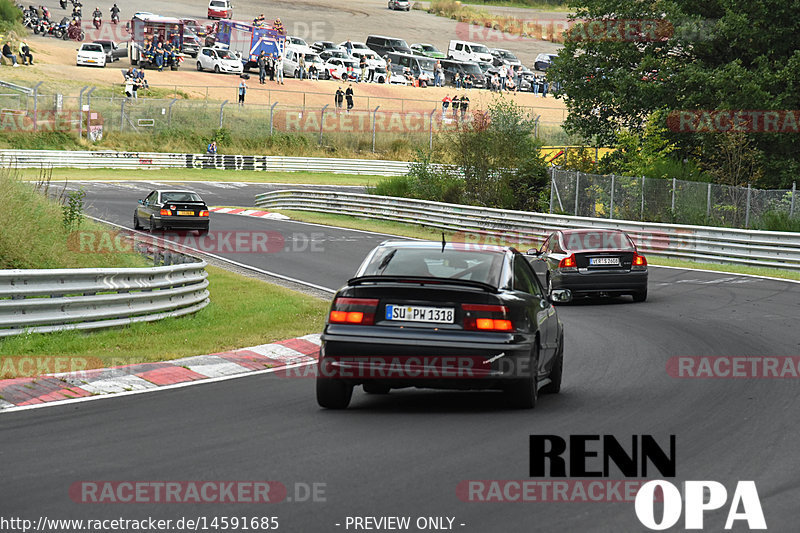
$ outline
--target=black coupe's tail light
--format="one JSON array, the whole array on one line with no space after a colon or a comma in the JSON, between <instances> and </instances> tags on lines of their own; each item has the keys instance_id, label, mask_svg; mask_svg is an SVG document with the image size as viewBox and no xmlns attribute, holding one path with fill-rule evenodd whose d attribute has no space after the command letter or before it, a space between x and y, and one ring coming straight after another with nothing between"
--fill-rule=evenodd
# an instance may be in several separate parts
<instances>
[{"instance_id":1,"label":"black coupe's tail light","mask_svg":"<svg viewBox=\"0 0 800 533\"><path fill-rule=\"evenodd\" d=\"M632 264L632 270L646 270L647 265L647 261L645 256L639 255L638 253L634 253Z\"/></svg>"},{"instance_id":2,"label":"black coupe's tail light","mask_svg":"<svg viewBox=\"0 0 800 533\"><path fill-rule=\"evenodd\" d=\"M335 323L346 324L373 325L379 301L378 299L338 297L334 301L329 316L329 323Z\"/></svg>"},{"instance_id":3,"label":"black coupe's tail light","mask_svg":"<svg viewBox=\"0 0 800 533\"><path fill-rule=\"evenodd\" d=\"M502 305L470 304L462 304L462 309L464 312L464 317L463 326L465 330L482 331L513 331L513 323L508 317L509 308Z\"/></svg>"}]
</instances>

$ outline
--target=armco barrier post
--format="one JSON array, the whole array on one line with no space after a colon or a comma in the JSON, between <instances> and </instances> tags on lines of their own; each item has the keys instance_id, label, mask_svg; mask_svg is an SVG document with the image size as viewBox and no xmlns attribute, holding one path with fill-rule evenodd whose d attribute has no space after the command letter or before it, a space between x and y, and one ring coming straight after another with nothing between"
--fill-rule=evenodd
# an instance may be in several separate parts
<instances>
[{"instance_id":1,"label":"armco barrier post","mask_svg":"<svg viewBox=\"0 0 800 533\"><path fill-rule=\"evenodd\" d=\"M748 183L747 188L746 206L745 223L745 229L749 229L750 214L751 208L751 185L752 184Z\"/></svg>"},{"instance_id":2,"label":"armco barrier post","mask_svg":"<svg viewBox=\"0 0 800 533\"><path fill-rule=\"evenodd\" d=\"M39 81L33 88L33 98L34 102L33 119L33 128L36 132L38 128L38 91L39 87L43 82Z\"/></svg>"},{"instance_id":3,"label":"armco barrier post","mask_svg":"<svg viewBox=\"0 0 800 533\"><path fill-rule=\"evenodd\" d=\"M706 217L706 221L710 220L711 202L711 183L709 183L707 187L707 204Z\"/></svg>"},{"instance_id":4,"label":"armco barrier post","mask_svg":"<svg viewBox=\"0 0 800 533\"><path fill-rule=\"evenodd\" d=\"M124 128L125 110L125 105L127 100L123 97L121 104L120 126L120 130L118 131L122 132Z\"/></svg>"},{"instance_id":5,"label":"armco barrier post","mask_svg":"<svg viewBox=\"0 0 800 533\"><path fill-rule=\"evenodd\" d=\"M82 136L82 112L83 98L83 94L88 88L88 86L83 86L79 92L78 112L79 120L79 140Z\"/></svg>"},{"instance_id":6,"label":"armco barrier post","mask_svg":"<svg viewBox=\"0 0 800 533\"><path fill-rule=\"evenodd\" d=\"M574 215L577 216L578 214L579 190L580 182L580 172L579 170L576 174L575 187L575 196Z\"/></svg>"},{"instance_id":7,"label":"armco barrier post","mask_svg":"<svg viewBox=\"0 0 800 533\"><path fill-rule=\"evenodd\" d=\"M328 103L326 105L322 107L321 112L320 122L319 143L320 147L322 145L322 141L324 125L324 119L326 108L328 107Z\"/></svg>"},{"instance_id":8,"label":"armco barrier post","mask_svg":"<svg viewBox=\"0 0 800 533\"><path fill-rule=\"evenodd\" d=\"M795 205L796 189L796 182L793 182L792 190L791 194L790 211L789 215L791 219L792 218L794 214Z\"/></svg>"},{"instance_id":9,"label":"armco barrier post","mask_svg":"<svg viewBox=\"0 0 800 533\"><path fill-rule=\"evenodd\" d=\"M270 110L270 128L269 133L271 137L273 134L273 124L274 110L278 103L277 101L271 105Z\"/></svg>"},{"instance_id":10,"label":"armco barrier post","mask_svg":"<svg viewBox=\"0 0 800 533\"><path fill-rule=\"evenodd\" d=\"M641 200L640 217L640 221L643 221L643 216L645 204L645 197L644 192L645 182L645 178L644 174L641 178L642 182L641 183Z\"/></svg>"},{"instance_id":11,"label":"armco barrier post","mask_svg":"<svg viewBox=\"0 0 800 533\"><path fill-rule=\"evenodd\" d=\"M610 202L609 219L613 219L614 206L614 202L615 196L614 197L615 187L615 176L613 173L611 176L611 187Z\"/></svg>"},{"instance_id":12,"label":"armco barrier post","mask_svg":"<svg viewBox=\"0 0 800 533\"><path fill-rule=\"evenodd\" d=\"M171 126L172 108L175 103L176 103L177 99L178 98L174 98L171 102L168 107L168 128L172 127Z\"/></svg>"},{"instance_id":13,"label":"armco barrier post","mask_svg":"<svg viewBox=\"0 0 800 533\"><path fill-rule=\"evenodd\" d=\"M380 106L377 106L373 111L372 116L373 114L372 129L372 152L375 153L376 137L376 114Z\"/></svg>"},{"instance_id":14,"label":"armco barrier post","mask_svg":"<svg viewBox=\"0 0 800 533\"><path fill-rule=\"evenodd\" d=\"M672 215L674 218L675 211L676 189L676 178L673 177L672 182L671 204L671 209Z\"/></svg>"},{"instance_id":15,"label":"armco barrier post","mask_svg":"<svg viewBox=\"0 0 800 533\"><path fill-rule=\"evenodd\" d=\"M219 125L220 130L223 126L224 111L224 107L228 102L228 100L226 100L221 103L220 107L219 124Z\"/></svg>"}]
</instances>

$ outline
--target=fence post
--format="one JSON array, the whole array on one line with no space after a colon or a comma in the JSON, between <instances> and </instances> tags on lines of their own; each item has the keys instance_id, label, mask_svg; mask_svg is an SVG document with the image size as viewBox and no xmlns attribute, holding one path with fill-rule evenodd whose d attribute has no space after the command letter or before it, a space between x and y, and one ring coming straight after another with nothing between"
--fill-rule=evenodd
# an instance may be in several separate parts
<instances>
[{"instance_id":1,"label":"fence post","mask_svg":"<svg viewBox=\"0 0 800 533\"><path fill-rule=\"evenodd\" d=\"M537 115L535 119L534 120L534 137L538 139L539 137L538 135L539 123L541 116L542 115Z\"/></svg>"},{"instance_id":2,"label":"fence post","mask_svg":"<svg viewBox=\"0 0 800 533\"><path fill-rule=\"evenodd\" d=\"M39 81L33 88L34 109L33 112L33 128L36 132L38 128L38 91L39 87L43 82Z\"/></svg>"},{"instance_id":3,"label":"fence post","mask_svg":"<svg viewBox=\"0 0 800 533\"><path fill-rule=\"evenodd\" d=\"M225 106L228 102L228 100L224 100L220 106L219 125L220 130L223 126L224 108Z\"/></svg>"},{"instance_id":4,"label":"fence post","mask_svg":"<svg viewBox=\"0 0 800 533\"><path fill-rule=\"evenodd\" d=\"M676 178L673 177L672 182L671 204L671 208L672 216L674 217L675 210L676 194Z\"/></svg>"},{"instance_id":5,"label":"fence post","mask_svg":"<svg viewBox=\"0 0 800 533\"><path fill-rule=\"evenodd\" d=\"M278 102L276 102L271 105L270 110L270 136L274 135L273 134L273 121L274 109Z\"/></svg>"},{"instance_id":6,"label":"fence post","mask_svg":"<svg viewBox=\"0 0 800 533\"><path fill-rule=\"evenodd\" d=\"M579 191L580 177L580 171L578 171L577 173L576 171L575 192L575 196L574 215L577 216L578 214ZM565 162L566 164L566 160L565 158Z\"/></svg>"},{"instance_id":7,"label":"fence post","mask_svg":"<svg viewBox=\"0 0 800 533\"><path fill-rule=\"evenodd\" d=\"M613 219L614 206L615 192L615 176L613 173L611 176L611 189L610 202L610 206L609 219Z\"/></svg>"},{"instance_id":8,"label":"fence post","mask_svg":"<svg viewBox=\"0 0 800 533\"><path fill-rule=\"evenodd\" d=\"M645 176L643 175L641 179L642 179L641 188L641 200L640 217L640 221L643 221L643 217L645 202L644 188L645 184Z\"/></svg>"},{"instance_id":9,"label":"fence post","mask_svg":"<svg viewBox=\"0 0 800 533\"><path fill-rule=\"evenodd\" d=\"M706 221L710 220L711 200L711 183L709 183L707 187L707 204Z\"/></svg>"},{"instance_id":10,"label":"fence post","mask_svg":"<svg viewBox=\"0 0 800 533\"><path fill-rule=\"evenodd\" d=\"M177 98L174 98L169 105L168 112L168 128L171 128L172 106L173 108L173 106L177 100Z\"/></svg>"},{"instance_id":11,"label":"fence post","mask_svg":"<svg viewBox=\"0 0 800 533\"><path fill-rule=\"evenodd\" d=\"M121 109L120 126L120 130L118 131L122 132L124 128L124 121L125 115L124 111L125 105L127 100L123 98L121 104Z\"/></svg>"},{"instance_id":12,"label":"fence post","mask_svg":"<svg viewBox=\"0 0 800 533\"><path fill-rule=\"evenodd\" d=\"M437 108L436 109L435 107L429 116L429 150L432 150L433 130L433 118L436 112Z\"/></svg>"},{"instance_id":13,"label":"fence post","mask_svg":"<svg viewBox=\"0 0 800 533\"><path fill-rule=\"evenodd\" d=\"M79 92L78 112L79 120L79 139L82 138L82 126L83 128L82 115L83 94L88 88L88 86L84 86Z\"/></svg>"},{"instance_id":14,"label":"fence post","mask_svg":"<svg viewBox=\"0 0 800 533\"><path fill-rule=\"evenodd\" d=\"M549 209L548 213L552 214L553 210L554 200L554 178L553 174L554 174L552 167L548 168L548 174L550 178L550 190Z\"/></svg>"},{"instance_id":15,"label":"fence post","mask_svg":"<svg viewBox=\"0 0 800 533\"><path fill-rule=\"evenodd\" d=\"M796 182L793 182L791 197L790 210L789 217L792 218L794 213L795 204L796 188Z\"/></svg>"},{"instance_id":16,"label":"fence post","mask_svg":"<svg viewBox=\"0 0 800 533\"><path fill-rule=\"evenodd\" d=\"M749 225L751 205L751 185L752 184L748 183L747 188L747 201L746 206L745 225L745 229L749 229Z\"/></svg>"},{"instance_id":17,"label":"fence post","mask_svg":"<svg viewBox=\"0 0 800 533\"><path fill-rule=\"evenodd\" d=\"M329 104L327 104L322 108L321 113L320 126L319 139L319 143L320 147L322 145L322 141L324 125L324 117L325 111ZM304 101L305 99L305 92L304 94Z\"/></svg>"},{"instance_id":18,"label":"fence post","mask_svg":"<svg viewBox=\"0 0 800 533\"><path fill-rule=\"evenodd\" d=\"M86 135L87 140L90 140L90 134L91 112L91 95L96 89L96 87L92 87L87 93L86 98L87 103Z\"/></svg>"},{"instance_id":19,"label":"fence post","mask_svg":"<svg viewBox=\"0 0 800 533\"><path fill-rule=\"evenodd\" d=\"M372 135L372 152L375 153L376 135L376 114L380 106L377 106L373 111Z\"/></svg>"}]
</instances>

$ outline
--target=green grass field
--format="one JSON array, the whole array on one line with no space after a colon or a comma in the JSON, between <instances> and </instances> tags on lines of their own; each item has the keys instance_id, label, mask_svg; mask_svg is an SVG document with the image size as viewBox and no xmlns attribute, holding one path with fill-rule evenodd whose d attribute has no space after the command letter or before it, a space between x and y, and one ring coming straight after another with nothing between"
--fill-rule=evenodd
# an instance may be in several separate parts
<instances>
[{"instance_id":1,"label":"green grass field","mask_svg":"<svg viewBox=\"0 0 800 533\"><path fill-rule=\"evenodd\" d=\"M212 170L179 168L151 170L131 169L83 169L53 168L52 173L52 181L66 180L70 181L85 180L105 181L120 180L155 181L199 181L242 182L304 184L371 186L383 179L379 176L365 176L346 174L300 172L283 172ZM39 180L40 169L19 169L20 178L34 181Z\"/></svg>"}]
</instances>

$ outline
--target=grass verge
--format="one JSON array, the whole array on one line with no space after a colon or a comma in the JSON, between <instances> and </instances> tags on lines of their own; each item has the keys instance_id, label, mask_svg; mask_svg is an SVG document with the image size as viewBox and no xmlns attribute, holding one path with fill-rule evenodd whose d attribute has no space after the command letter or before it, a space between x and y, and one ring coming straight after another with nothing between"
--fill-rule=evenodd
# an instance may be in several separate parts
<instances>
[{"instance_id":1,"label":"grass verge","mask_svg":"<svg viewBox=\"0 0 800 533\"><path fill-rule=\"evenodd\" d=\"M298 221L383 233L400 236L421 239L440 241L442 237L442 231L433 228L383 220L365 219L343 215L338 215L314 212L287 210L276 210ZM753 267L741 265L707 263L688 261L656 256L648 254L648 263L655 266L669 266L693 269L698 269L796 280L800 280L800 272L764 267ZM458 236L456 232L444 231L446 241ZM519 246L519 242L500 242L496 244L506 244Z\"/></svg>"},{"instance_id":2,"label":"grass verge","mask_svg":"<svg viewBox=\"0 0 800 533\"><path fill-rule=\"evenodd\" d=\"M53 168L52 173L52 180L83 181L90 180L105 181L118 180L171 182L192 181L239 182L336 185L373 186L383 178L379 176L371 176L344 174L304 172L282 172L214 170L178 168L152 170L130 169L87 169ZM38 180L40 169L19 169L19 176L23 179Z\"/></svg>"},{"instance_id":3,"label":"grass verge","mask_svg":"<svg viewBox=\"0 0 800 533\"><path fill-rule=\"evenodd\" d=\"M109 253L96 250L87 251L80 248L80 234L84 233L98 235L102 232L111 235L106 227L81 217L71 226L64 225L65 212L79 216L83 207L75 207L71 210L56 202L49 200L32 186L20 181L18 173L6 168L0 174L0 241L0 269L61 268L119 268L148 266L148 262L140 255L135 253ZM50 190L60 195L55 186Z\"/></svg>"},{"instance_id":4,"label":"grass verge","mask_svg":"<svg viewBox=\"0 0 800 533\"><path fill-rule=\"evenodd\" d=\"M201 311L188 316L92 332L65 332L16 336L0 340L0 358L11 356L83 357L89 360L91 368L167 360L187 356L206 354L272 342L322 331L328 302L258 280L213 267L208 267L211 303Z\"/></svg>"}]
</instances>

